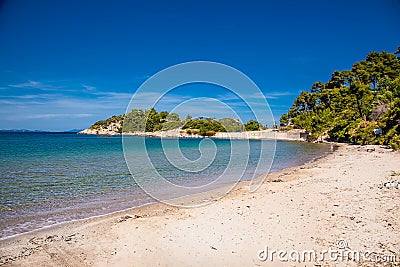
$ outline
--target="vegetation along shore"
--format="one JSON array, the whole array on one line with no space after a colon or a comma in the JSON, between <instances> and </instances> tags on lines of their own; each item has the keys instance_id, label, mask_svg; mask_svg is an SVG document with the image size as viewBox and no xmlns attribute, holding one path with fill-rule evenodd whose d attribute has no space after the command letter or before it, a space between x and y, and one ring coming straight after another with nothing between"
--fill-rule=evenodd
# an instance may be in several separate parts
<instances>
[{"instance_id":1,"label":"vegetation along shore","mask_svg":"<svg viewBox=\"0 0 400 267\"><path fill-rule=\"evenodd\" d=\"M233 118L223 118L218 120L214 118L192 118L189 114L185 119L181 119L178 114L165 112L167 111L158 112L153 108L146 110L133 110L125 115L113 116L105 120L100 120L88 128L80 132L80 134L94 134L117 135L123 132L135 135L152 136L183 137L208 137L212 136L225 138L230 136L234 138L271 138L296 140L349 142L361 144L373 144L386 145L396 149L400 149L400 63L399 56L400 52L399 47L396 53L381 52L373 52L367 55L365 60L353 64L352 70L334 71L327 82L316 81L308 91L303 91L298 95L289 111L281 116L279 129L276 124L269 128L254 120L250 120L244 124ZM264 130L264 134L255 132ZM249 131L249 134L237 134ZM280 134L286 131L290 134ZM221 134L226 132L235 134Z\"/></svg>"}]
</instances>

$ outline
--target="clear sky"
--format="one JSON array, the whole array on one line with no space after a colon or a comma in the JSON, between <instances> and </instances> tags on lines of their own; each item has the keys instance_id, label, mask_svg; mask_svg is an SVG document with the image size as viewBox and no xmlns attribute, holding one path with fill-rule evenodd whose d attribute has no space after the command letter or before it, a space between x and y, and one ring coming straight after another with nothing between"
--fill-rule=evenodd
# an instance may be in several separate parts
<instances>
[{"instance_id":1,"label":"clear sky","mask_svg":"<svg viewBox=\"0 0 400 267\"><path fill-rule=\"evenodd\" d=\"M245 73L258 85L267 99L277 120L289 108L299 91L309 89L314 81L327 81L334 70L349 69L355 61L361 60L371 51L395 51L400 44L400 0L356 1L306 1L217 1L138 1L24 0L0 1L0 129L16 129L66 130L76 128L86 128L96 121L117 114L124 113L132 94L148 77L169 66L187 61L204 60L227 64ZM193 86L169 96L178 99L189 99L193 97L221 97L215 90Z\"/></svg>"}]
</instances>

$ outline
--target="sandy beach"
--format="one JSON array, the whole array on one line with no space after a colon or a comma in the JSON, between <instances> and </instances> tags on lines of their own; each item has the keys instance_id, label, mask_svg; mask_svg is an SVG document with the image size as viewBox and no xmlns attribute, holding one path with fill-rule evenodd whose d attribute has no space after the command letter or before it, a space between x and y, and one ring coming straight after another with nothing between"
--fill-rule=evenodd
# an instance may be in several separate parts
<instances>
[{"instance_id":1,"label":"sandy beach","mask_svg":"<svg viewBox=\"0 0 400 267\"><path fill-rule=\"evenodd\" d=\"M0 241L0 265L9 266L282 266L315 266L315 262L299 259L292 261L305 250L314 250L317 254L317 263L332 266L336 265L395 266L400 265L400 190L385 182L400 181L400 154L377 146L360 146L340 145L336 151L311 163L269 175L259 190L254 193L249 193L245 183L241 183L226 197L210 205L190 209L176 208L162 204L156 204L99 217L71 222L21 235ZM326 254L322 260L320 253L328 249L340 251L360 252L366 258L358 260L353 253L349 260ZM285 251L278 258L278 253L270 255L273 250Z\"/></svg>"}]
</instances>

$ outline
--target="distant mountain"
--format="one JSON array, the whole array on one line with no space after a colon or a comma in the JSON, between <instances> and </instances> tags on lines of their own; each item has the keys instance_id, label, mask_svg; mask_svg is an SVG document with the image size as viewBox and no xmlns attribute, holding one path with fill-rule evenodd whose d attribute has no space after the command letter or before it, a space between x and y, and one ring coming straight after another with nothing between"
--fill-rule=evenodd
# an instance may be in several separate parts
<instances>
[{"instance_id":1,"label":"distant mountain","mask_svg":"<svg viewBox=\"0 0 400 267\"><path fill-rule=\"evenodd\" d=\"M40 130L36 130L20 129L4 129L0 130L0 132L50 132L48 131Z\"/></svg>"},{"instance_id":2,"label":"distant mountain","mask_svg":"<svg viewBox=\"0 0 400 267\"><path fill-rule=\"evenodd\" d=\"M84 130L85 129L73 129L64 131L62 132L71 133L77 133Z\"/></svg>"},{"instance_id":3,"label":"distant mountain","mask_svg":"<svg viewBox=\"0 0 400 267\"><path fill-rule=\"evenodd\" d=\"M63 131L55 131L37 130L19 129L0 129L0 132L19 133L53 133L51 132L58 133L56 132L60 133L64 132L65 133L76 133L81 131L84 129L74 129Z\"/></svg>"}]
</instances>

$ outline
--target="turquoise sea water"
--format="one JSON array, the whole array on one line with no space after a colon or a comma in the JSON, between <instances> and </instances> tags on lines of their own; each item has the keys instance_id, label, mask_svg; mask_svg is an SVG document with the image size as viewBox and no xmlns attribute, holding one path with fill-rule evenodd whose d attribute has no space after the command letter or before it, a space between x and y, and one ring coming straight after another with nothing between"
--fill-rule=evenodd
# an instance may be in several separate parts
<instances>
[{"instance_id":1,"label":"turquoise sea water","mask_svg":"<svg viewBox=\"0 0 400 267\"><path fill-rule=\"evenodd\" d=\"M0 133L0 238L36 229L61 222L103 214L141 205L155 201L140 189L130 174L125 160L120 136L108 137L81 135L70 133ZM203 144L204 151L199 151L199 144L203 139L180 139L178 143L183 156L191 160L197 159L215 144L216 153L211 164L199 172L185 172L171 165L162 150L172 151L171 155L177 155L174 151L177 140L166 140L163 150L161 140L156 138L146 138L145 141L148 154L153 165L167 180L180 185L205 185L224 172L229 161L232 143L228 140L215 140ZM293 142L277 141L275 158L271 171L278 171L285 168L302 164L326 153L329 149L327 145ZM242 180L250 179L255 171L260 153L260 149L271 149L272 141L262 141L250 141L250 159ZM151 180L151 173L145 166L134 169L135 175ZM143 141L143 137L129 137L132 143ZM235 139L236 145L244 147L249 143ZM141 153L133 145L131 154ZM141 164L140 160L134 163ZM264 142L264 148L260 146Z\"/></svg>"}]
</instances>

